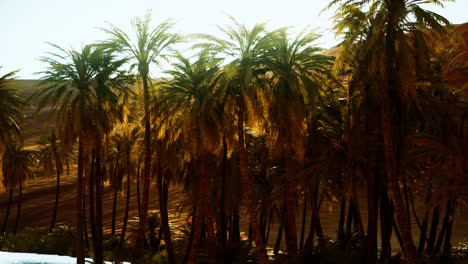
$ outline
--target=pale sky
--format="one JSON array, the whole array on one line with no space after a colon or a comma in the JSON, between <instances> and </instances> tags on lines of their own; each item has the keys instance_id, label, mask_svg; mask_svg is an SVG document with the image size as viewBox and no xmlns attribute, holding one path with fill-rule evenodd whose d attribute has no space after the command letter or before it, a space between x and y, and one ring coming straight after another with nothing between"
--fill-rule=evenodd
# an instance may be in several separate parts
<instances>
[{"instance_id":1,"label":"pale sky","mask_svg":"<svg viewBox=\"0 0 468 264\"><path fill-rule=\"evenodd\" d=\"M81 45L105 39L105 35L97 27L106 27L108 21L130 33L130 20L137 16L144 16L148 9L152 11L153 25L170 18L176 23L174 31L182 34L207 33L221 36L216 26L229 24L228 14L240 22L249 25L261 22L267 22L268 28L272 30L279 27L290 26L299 31L307 27L314 29L319 29L323 36L317 44L323 47L330 47L337 43L330 29L332 12L321 12L328 2L327 0L166 0L14 0L0 0L0 23L1 27L0 54L0 76L12 70L20 69L18 77L22 79L39 78L34 73L43 70L45 66L37 59L53 49L45 42L52 42L62 47L79 49ZM433 10L449 19L453 23L459 23L468 22L468 0L457 0L453 2L447 2L444 9L427 5L424 7Z\"/></svg>"}]
</instances>

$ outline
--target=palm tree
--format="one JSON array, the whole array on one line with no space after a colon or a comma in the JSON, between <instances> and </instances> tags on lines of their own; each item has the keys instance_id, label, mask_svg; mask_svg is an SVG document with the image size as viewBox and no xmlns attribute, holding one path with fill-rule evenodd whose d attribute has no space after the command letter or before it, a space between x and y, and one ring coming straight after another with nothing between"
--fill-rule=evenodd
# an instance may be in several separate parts
<instances>
[{"instance_id":1,"label":"palm tree","mask_svg":"<svg viewBox=\"0 0 468 264\"><path fill-rule=\"evenodd\" d=\"M3 158L7 147L14 138L18 138L20 135L20 131L19 124L23 116L21 110L24 105L25 101L19 94L17 90L11 87L11 83L17 71L13 72L10 72L0 77L0 191L4 191L3 179L4 181L3 172Z\"/></svg>"},{"instance_id":2,"label":"palm tree","mask_svg":"<svg viewBox=\"0 0 468 264\"><path fill-rule=\"evenodd\" d=\"M113 142L121 148L122 156L122 160L120 164L121 168L119 169L123 170L126 175L126 194L125 212L121 234L120 239L120 247L123 247L127 226L129 213L131 189L132 180L132 176L136 175L136 163L134 155L135 146L141 138L141 130L139 126L133 126L133 127L128 124L124 123L121 133L115 134L113 138Z\"/></svg>"},{"instance_id":3,"label":"palm tree","mask_svg":"<svg viewBox=\"0 0 468 264\"><path fill-rule=\"evenodd\" d=\"M465 180L462 175L466 169L467 160L466 153L463 149L467 149L468 143L466 136L467 101L462 90L464 89L463 84L451 82L449 77L458 74L466 74L467 70L464 66L460 55L464 54L463 50L457 49L451 39L443 39L444 44L436 42L430 66L432 73L425 76L418 90L418 99L414 111L418 117L412 126L418 128L406 137L408 148L402 165L407 175L412 176L409 180L414 191L427 205L423 221L418 248L418 253L422 254L425 248L426 254L433 256L449 256L451 252L451 236L453 221L453 215L458 197L461 191L459 187L464 185ZM442 225L437 239L437 224L439 216L445 206L445 211L442 221ZM430 232L428 233L429 211L433 210ZM437 181L441 184L433 184Z\"/></svg>"},{"instance_id":4,"label":"palm tree","mask_svg":"<svg viewBox=\"0 0 468 264\"><path fill-rule=\"evenodd\" d=\"M221 90L216 88L222 76L219 71L219 64L220 60L212 57L206 53L200 53L194 62L180 55L176 55L178 62L173 65L176 70L168 71L172 79L166 82L164 87L161 91L162 105L173 118L180 119L182 133L192 159L200 161L200 178L197 185L196 195L198 198L196 204L194 232L188 262L195 264L204 217L208 234L209 252L210 263L216 263L214 228L214 218L212 208L212 180L208 171L208 154L218 152L220 141L220 121L223 112L219 99Z\"/></svg>"},{"instance_id":5,"label":"palm tree","mask_svg":"<svg viewBox=\"0 0 468 264\"><path fill-rule=\"evenodd\" d=\"M109 40L103 43L105 46L122 54L127 58L133 61L132 67L136 66L139 80L143 83L144 107L144 141L145 151L144 168L142 178L143 190L141 208L139 215L140 219L138 229L134 253L134 261L139 261L143 257L144 243L143 245L146 227L146 221L149 204L149 192L151 168L151 129L150 120L151 118L149 110L150 102L150 88L151 84L150 75L150 67L152 63L158 63L158 60L165 57L165 53L170 47L181 39L179 35L170 33L169 32L173 24L168 21L162 23L154 29L150 29L151 16L149 12L144 18L136 18L132 23L136 39L135 42L122 30L112 25L109 29L102 30L111 36Z\"/></svg>"},{"instance_id":6,"label":"palm tree","mask_svg":"<svg viewBox=\"0 0 468 264\"><path fill-rule=\"evenodd\" d=\"M270 100L267 104L269 120L272 124L270 134L276 136L270 136L274 146L278 146L277 150L283 155L282 159L286 161L286 223L286 241L289 254L293 256L297 254L297 235L295 214L296 195L296 190L298 183L296 168L303 163L305 148L306 103L313 104L312 100L318 95L320 90L331 76L332 57L320 54L321 49L311 44L319 37L315 32L303 32L290 41L285 28L269 34L271 42L262 55L263 62L267 71L272 74L267 74L271 81L266 87L266 93Z\"/></svg>"},{"instance_id":7,"label":"palm tree","mask_svg":"<svg viewBox=\"0 0 468 264\"><path fill-rule=\"evenodd\" d=\"M24 181L34 176L33 168L36 164L35 152L33 151L24 149L21 145L14 145L6 149L6 155L4 161L4 170L5 180L6 184L13 188L14 186L18 186L18 190L17 213L14 227L13 232L15 235L18 228L21 211L22 200L22 196ZM9 213L10 205L9 203L7 210L3 229L5 230L7 220ZM11 202L11 196L9 200ZM11 189L10 192L11 195Z\"/></svg>"},{"instance_id":8,"label":"palm tree","mask_svg":"<svg viewBox=\"0 0 468 264\"><path fill-rule=\"evenodd\" d=\"M48 57L42 57L41 60L48 65L47 70L42 72L42 87L32 96L40 98L38 105L38 111L49 105L51 113L57 113L57 124L59 136L65 145L71 145L78 139L78 170L76 195L77 253L77 263L84 263L83 224L82 210L83 206L83 192L84 160L90 151L89 146L94 146L98 153L104 133L110 130L115 106L119 98L114 89L125 90L128 79L124 73L118 70L126 60L116 60L112 53L94 45L84 45L80 51L72 50L65 50L56 45L51 45L58 50L58 53L50 53ZM97 217L98 223L94 246L94 254L95 262L102 263L102 225L99 225L102 220L102 209L98 207L102 200L97 203L97 213L101 212ZM97 196L102 195L99 179L96 188Z\"/></svg>"},{"instance_id":9,"label":"palm tree","mask_svg":"<svg viewBox=\"0 0 468 264\"><path fill-rule=\"evenodd\" d=\"M345 35L342 50L343 55L351 51L350 61L358 61L359 72L364 75L356 76L365 80L369 90L364 94L369 95L374 113L370 113L370 117L375 120L372 125L375 132L375 139L383 147L377 147L375 153L377 160L382 159L385 167L385 173L383 177L376 177L375 181L387 181L395 211L396 222L401 232L403 243L403 250L409 261L414 261L417 255L416 248L413 242L409 219L405 206L399 182L401 153L403 138L407 125L404 110L404 101L414 93L416 78L414 74L422 67L416 63L420 62L412 58L424 57L417 52L428 50L427 43L424 38L420 38L428 29L432 29L437 33L444 31L443 27L450 24L446 19L432 12L423 9L420 5L426 3L442 5L443 0L418 1L402 0L393 1L388 0L346 1L334 0L328 6L340 5L335 20L337 33ZM372 258L375 259L375 249Z\"/></svg>"},{"instance_id":10,"label":"palm tree","mask_svg":"<svg viewBox=\"0 0 468 264\"><path fill-rule=\"evenodd\" d=\"M194 46L199 47L212 51L211 52L225 56L227 64L224 70L231 76L229 82L230 93L237 99L233 111L236 111L237 119L237 125L238 147L240 162L240 175L242 187L243 199L247 204L247 208L249 216L249 222L252 229L254 239L257 249L257 256L259 263L267 263L268 259L263 241L258 226L256 209L257 205L252 199L251 184L247 166L247 153L245 147L245 135L244 126L246 114L248 109L247 105L254 98L255 90L258 86L256 82L256 74L261 64L259 56L266 46L266 33L264 24L256 24L250 29L231 18L234 25L219 29L227 36L226 40L209 35L198 35L204 42Z\"/></svg>"},{"instance_id":11,"label":"palm tree","mask_svg":"<svg viewBox=\"0 0 468 264\"><path fill-rule=\"evenodd\" d=\"M55 131L53 130L50 136L42 138L39 143L43 146L39 151L38 156L39 162L42 166L46 175L51 174L55 169L56 177L56 189L55 200L52 218L51 223L49 230L51 233L55 225L59 203L60 185L60 177L63 172L65 166L69 167L69 162L71 158L71 151L65 147L57 137Z\"/></svg>"}]
</instances>

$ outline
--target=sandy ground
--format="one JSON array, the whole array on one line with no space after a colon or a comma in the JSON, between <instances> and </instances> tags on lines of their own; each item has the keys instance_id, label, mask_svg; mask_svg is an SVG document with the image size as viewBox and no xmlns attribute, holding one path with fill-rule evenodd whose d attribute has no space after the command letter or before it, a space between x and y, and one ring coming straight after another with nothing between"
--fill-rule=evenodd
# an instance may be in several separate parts
<instances>
[{"instance_id":1,"label":"sandy ground","mask_svg":"<svg viewBox=\"0 0 468 264\"><path fill-rule=\"evenodd\" d=\"M27 227L47 227L50 225L55 199L55 186L56 182L54 177L39 177L28 181L27 186L24 187L23 200L19 225L20 230ZM75 193L76 179L74 174L68 176L64 175L61 180L61 189L57 222L73 226L75 225ZM178 206L183 198L184 193L179 187L171 187L169 194L170 223L174 228L186 224L187 215L178 213ZM103 210L104 226L105 232L110 232L111 228L113 197L113 192L109 186L105 186L103 204ZM125 194L119 191L117 201L116 228L120 229L123 221L125 209ZM131 193L129 220L137 217L136 183L133 183ZM13 197L13 201L12 208L10 213L7 231L12 229L16 216L16 207L19 194L15 193ZM158 201L158 196L155 185L152 183L150 191L150 210L155 210L159 208ZM8 201L8 192L0 193L0 221L3 222Z\"/></svg>"}]
</instances>

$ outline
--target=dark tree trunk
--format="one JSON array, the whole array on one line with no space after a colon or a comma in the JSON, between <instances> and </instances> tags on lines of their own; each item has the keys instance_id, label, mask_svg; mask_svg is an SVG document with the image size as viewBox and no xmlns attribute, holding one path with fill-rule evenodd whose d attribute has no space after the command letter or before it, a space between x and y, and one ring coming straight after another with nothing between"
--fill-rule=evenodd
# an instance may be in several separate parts
<instances>
[{"instance_id":1,"label":"dark tree trunk","mask_svg":"<svg viewBox=\"0 0 468 264\"><path fill-rule=\"evenodd\" d=\"M395 231L395 234L397 238L398 242L400 246L400 248L403 248L403 240L399 229L397 225L395 219L393 222L393 227Z\"/></svg>"},{"instance_id":2,"label":"dark tree trunk","mask_svg":"<svg viewBox=\"0 0 468 264\"><path fill-rule=\"evenodd\" d=\"M393 218L393 211L385 184L383 184L381 199L380 213L381 225L381 244L382 246L380 259L380 263L385 264L390 263L391 251L391 238L393 226L394 219Z\"/></svg>"},{"instance_id":3,"label":"dark tree trunk","mask_svg":"<svg viewBox=\"0 0 468 264\"><path fill-rule=\"evenodd\" d=\"M122 228L119 245L121 249L124 245L126 231L127 227L129 211L130 206L131 188L131 181L130 174L131 176L130 165L130 156L128 152L127 155L127 181L126 198L125 211Z\"/></svg>"},{"instance_id":4,"label":"dark tree trunk","mask_svg":"<svg viewBox=\"0 0 468 264\"><path fill-rule=\"evenodd\" d=\"M10 188L9 195L8 203L4 220L2 230L2 234L5 234L8 221L9 216L10 214L11 206L12 202L13 192L14 189L12 184L10 184Z\"/></svg>"},{"instance_id":5,"label":"dark tree trunk","mask_svg":"<svg viewBox=\"0 0 468 264\"><path fill-rule=\"evenodd\" d=\"M361 215L360 210L360 208L357 196L354 196L353 203L354 214L353 215L354 219L354 223L356 231L361 235L365 234L364 233L364 229Z\"/></svg>"},{"instance_id":6,"label":"dark tree trunk","mask_svg":"<svg viewBox=\"0 0 468 264\"><path fill-rule=\"evenodd\" d=\"M456 199L452 197L451 201L452 201L449 213L450 213L448 220L447 228L445 236L444 243L441 254L441 256L448 257L450 257L451 253L452 246L451 243L451 239L453 224L454 215L456 203Z\"/></svg>"},{"instance_id":7,"label":"dark tree trunk","mask_svg":"<svg viewBox=\"0 0 468 264\"><path fill-rule=\"evenodd\" d=\"M239 208L237 207L233 209L232 223L231 225L232 235L230 232L230 237L231 245L236 245L237 247L240 241L240 222L239 224L240 219L239 212Z\"/></svg>"},{"instance_id":8,"label":"dark tree trunk","mask_svg":"<svg viewBox=\"0 0 468 264\"><path fill-rule=\"evenodd\" d=\"M83 138L81 134L79 138L78 149L78 169L77 173L76 200L76 224L77 228L76 233L76 244L77 264L85 264L84 259L85 253L83 237L83 214L82 210L83 206L82 199L83 201L83 164L83 150L84 152L83 143Z\"/></svg>"},{"instance_id":9,"label":"dark tree trunk","mask_svg":"<svg viewBox=\"0 0 468 264\"><path fill-rule=\"evenodd\" d=\"M137 178L136 176L137 181L136 182L137 200L138 215L140 218L141 210L141 200L140 183L141 167L141 163L142 162L138 161L137 174Z\"/></svg>"},{"instance_id":10,"label":"dark tree trunk","mask_svg":"<svg viewBox=\"0 0 468 264\"><path fill-rule=\"evenodd\" d=\"M95 242L96 236L96 223L95 202L95 188L98 186L95 186L95 153L93 150L90 165L90 170L88 182L88 198L89 221L91 232L91 237L93 249L93 252L96 251L96 246Z\"/></svg>"},{"instance_id":11,"label":"dark tree trunk","mask_svg":"<svg viewBox=\"0 0 468 264\"><path fill-rule=\"evenodd\" d=\"M240 95L239 100L239 107L237 117L238 118L237 123L238 145L240 168L240 173L241 183L243 195L243 199L247 205L247 210L249 218L249 223L252 228L253 232L254 239L256 246L256 250L257 260L259 264L268 264L268 258L264 244L261 235L259 231L257 220L256 203L253 201L251 191L251 183L248 172L247 151L246 153L244 134L244 125L245 103L243 99L242 95Z\"/></svg>"},{"instance_id":12,"label":"dark tree trunk","mask_svg":"<svg viewBox=\"0 0 468 264\"><path fill-rule=\"evenodd\" d=\"M22 177L20 176L18 180L19 182L19 189L17 205L17 212L15 224L13 231L13 234L16 234L19 224L20 217L21 213L22 199L23 185L22 181L23 181Z\"/></svg>"},{"instance_id":13,"label":"dark tree trunk","mask_svg":"<svg viewBox=\"0 0 468 264\"><path fill-rule=\"evenodd\" d=\"M83 216L82 220L83 226L84 244L85 250L89 249L90 247L88 231L86 209L86 203L87 191L86 184L83 184L83 188L82 193L83 193L82 198L82 216Z\"/></svg>"},{"instance_id":14,"label":"dark tree trunk","mask_svg":"<svg viewBox=\"0 0 468 264\"><path fill-rule=\"evenodd\" d=\"M280 248L280 244L282 239L282 235L284 228L285 219L284 210L281 211L284 211L279 214L281 214L280 221L278 229L277 236L274 246L273 254L276 255L278 255Z\"/></svg>"},{"instance_id":15,"label":"dark tree trunk","mask_svg":"<svg viewBox=\"0 0 468 264\"><path fill-rule=\"evenodd\" d=\"M269 244L268 243L271 227L273 219L273 215L272 210L271 208L269 214L268 219L268 223L267 230L264 242L265 242L265 245Z\"/></svg>"},{"instance_id":16,"label":"dark tree trunk","mask_svg":"<svg viewBox=\"0 0 468 264\"><path fill-rule=\"evenodd\" d=\"M447 230L449 226L450 218L452 210L452 198L448 199L444 217L442 224L442 226L434 249L434 253L440 255L441 253L442 246L444 239L446 236Z\"/></svg>"},{"instance_id":17,"label":"dark tree trunk","mask_svg":"<svg viewBox=\"0 0 468 264\"><path fill-rule=\"evenodd\" d=\"M56 173L56 185L55 200L52 218L50 228L49 227L49 232L53 232L52 231L55 226L58 209L59 204L60 184L60 173L62 169L59 164L58 159L59 158L55 157ZM55 144L55 133L53 133L52 136L52 141L53 145L52 146L54 154L54 156L57 155L57 150Z\"/></svg>"},{"instance_id":18,"label":"dark tree trunk","mask_svg":"<svg viewBox=\"0 0 468 264\"><path fill-rule=\"evenodd\" d=\"M95 167L96 165L95 177L96 199L95 198L96 207L95 205L96 215L96 236L94 240L93 239L93 244L95 244L94 259L94 264L103 264L104 261L103 256L103 203L102 205L103 199L103 178L101 168L102 151L101 147L102 147L101 139L97 135L96 152L96 158Z\"/></svg>"},{"instance_id":19,"label":"dark tree trunk","mask_svg":"<svg viewBox=\"0 0 468 264\"><path fill-rule=\"evenodd\" d=\"M369 168L367 186L368 184L368 189L367 193L368 197L368 221L366 240L366 246L364 247L366 251L366 263L377 263L377 227L378 211L379 195L376 186L378 186L378 181L376 175L376 166L374 166ZM371 161L370 163L375 164L374 162ZM373 153L376 154L376 152Z\"/></svg>"},{"instance_id":20,"label":"dark tree trunk","mask_svg":"<svg viewBox=\"0 0 468 264\"><path fill-rule=\"evenodd\" d=\"M115 235L115 228L116 220L117 202L117 195L118 193L117 188L114 188L113 199L112 216L111 230L111 234L112 236Z\"/></svg>"},{"instance_id":21,"label":"dark tree trunk","mask_svg":"<svg viewBox=\"0 0 468 264\"><path fill-rule=\"evenodd\" d=\"M395 0L390 3L388 20L385 30L385 64L386 88L380 93L381 97L381 128L384 146L385 166L389 189L391 193L395 211L395 218L403 239L403 251L409 262L414 262L417 256L417 250L413 240L409 217L407 209L403 200L404 197L401 192L399 181L399 167L400 153L402 141L402 133L405 121L402 117L403 105L399 94L401 85L398 75L400 68L396 52L396 46L398 18L395 14L399 6L404 5L403 0Z\"/></svg>"},{"instance_id":22,"label":"dark tree trunk","mask_svg":"<svg viewBox=\"0 0 468 264\"><path fill-rule=\"evenodd\" d=\"M164 239L169 263L172 264L176 263L172 242L170 230L169 225L168 210L167 206L168 200L168 185L167 180L163 179L164 177L163 172L160 161L160 157L158 157L157 162L157 183L159 198L160 215L161 223L161 228L164 235Z\"/></svg>"},{"instance_id":23,"label":"dark tree trunk","mask_svg":"<svg viewBox=\"0 0 468 264\"><path fill-rule=\"evenodd\" d=\"M318 199L319 195L319 177L311 188L313 190L311 194L311 217L310 222L309 231L304 247L304 254L308 256L312 254L312 249L314 242L314 237L316 233L320 239L323 235L322 228L321 226L319 212L319 203Z\"/></svg>"},{"instance_id":24,"label":"dark tree trunk","mask_svg":"<svg viewBox=\"0 0 468 264\"><path fill-rule=\"evenodd\" d=\"M427 243L426 252L427 255L433 256L435 252L434 251L437 235L437 229L439 221L439 212L440 208L441 207L437 206L433 209L433 214L431 222L431 227Z\"/></svg>"},{"instance_id":25,"label":"dark tree trunk","mask_svg":"<svg viewBox=\"0 0 468 264\"><path fill-rule=\"evenodd\" d=\"M347 245L351 239L353 234L352 225L353 220L355 217L354 218L355 213L354 204L354 200L355 199L351 198L349 203L348 212L346 220L346 231L345 240Z\"/></svg>"},{"instance_id":26,"label":"dark tree trunk","mask_svg":"<svg viewBox=\"0 0 468 264\"><path fill-rule=\"evenodd\" d=\"M144 254L144 244L147 221L148 212L149 204L149 192L151 172L151 137L150 114L149 108L150 106L150 101L147 72L147 68L142 74L143 87L144 99L144 109L145 113L144 118L144 167L142 180L143 188L142 198L141 203L141 207L139 213L139 221L137 233L135 247L134 245L133 259L132 263L135 264L142 263Z\"/></svg>"},{"instance_id":27,"label":"dark tree trunk","mask_svg":"<svg viewBox=\"0 0 468 264\"><path fill-rule=\"evenodd\" d=\"M297 176L296 176L294 167L293 162L293 155L292 151L289 146L286 152L285 150L287 156L285 160L286 160L286 217L285 234L287 250L289 255L294 257L298 254L297 239L296 214L296 188L297 184L296 180Z\"/></svg>"},{"instance_id":28,"label":"dark tree trunk","mask_svg":"<svg viewBox=\"0 0 468 264\"><path fill-rule=\"evenodd\" d=\"M420 236L418 246L418 253L421 257L423 254L426 242L427 229L428 225L429 209L430 208L427 208L423 219L421 228L420 232Z\"/></svg>"},{"instance_id":29,"label":"dark tree trunk","mask_svg":"<svg viewBox=\"0 0 468 264\"><path fill-rule=\"evenodd\" d=\"M261 209L260 208L259 223L259 230L262 237L262 239L264 242L265 244L266 227L267 223L265 210L266 210L263 205ZM249 242L252 238L252 230L250 226L249 227Z\"/></svg>"},{"instance_id":30,"label":"dark tree trunk","mask_svg":"<svg viewBox=\"0 0 468 264\"><path fill-rule=\"evenodd\" d=\"M181 262L182 263L187 263L188 261L189 256L191 247L192 247L193 240L195 227L196 209L197 208L193 208L192 211L191 232L190 230L190 232L188 244L186 250L186 251Z\"/></svg>"},{"instance_id":31,"label":"dark tree trunk","mask_svg":"<svg viewBox=\"0 0 468 264\"><path fill-rule=\"evenodd\" d=\"M304 247L305 231L306 222L307 214L307 203L305 197L304 198L303 204L302 219L301 230L299 248L300 252L302 252Z\"/></svg>"},{"instance_id":32,"label":"dark tree trunk","mask_svg":"<svg viewBox=\"0 0 468 264\"><path fill-rule=\"evenodd\" d=\"M210 212L211 208L211 180L208 174L207 160L207 154L205 149L201 146L200 157L200 165L201 169L200 180L198 186L198 190L197 211L195 219L195 227L193 239L190 250L188 261L188 263L193 264L197 263L197 257L200 244L201 236L203 225L204 217L208 225L206 231L211 232L210 228L213 228L212 224L212 216ZM208 247L209 253L209 260L211 264L213 260L216 260L216 255L212 255L217 252L212 252L210 244ZM209 232L208 236L209 240L211 235ZM216 241L208 241L208 243L212 243Z\"/></svg>"},{"instance_id":33,"label":"dark tree trunk","mask_svg":"<svg viewBox=\"0 0 468 264\"><path fill-rule=\"evenodd\" d=\"M340 213L339 221L337 231L337 239L339 243L343 246L345 245L345 238L346 238L344 225L345 221L346 209L346 198L343 196L341 200Z\"/></svg>"},{"instance_id":34,"label":"dark tree trunk","mask_svg":"<svg viewBox=\"0 0 468 264\"><path fill-rule=\"evenodd\" d=\"M220 244L224 250L226 248L227 242L227 224L226 201L226 188L227 166L227 145L225 136L223 133L222 146L223 146L221 166L221 179L220 202L219 200L220 206L220 223L219 232L220 232L219 236Z\"/></svg>"}]
</instances>

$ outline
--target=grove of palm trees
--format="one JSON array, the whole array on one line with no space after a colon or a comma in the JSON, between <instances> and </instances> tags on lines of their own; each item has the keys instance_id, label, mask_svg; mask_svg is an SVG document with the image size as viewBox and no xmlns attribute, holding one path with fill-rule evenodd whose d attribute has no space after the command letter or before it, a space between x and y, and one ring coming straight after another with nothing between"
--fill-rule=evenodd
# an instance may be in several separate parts
<instances>
[{"instance_id":1,"label":"grove of palm trees","mask_svg":"<svg viewBox=\"0 0 468 264\"><path fill-rule=\"evenodd\" d=\"M133 31L127 32L111 23L100 29L107 38L73 49L50 43L50 52L39 58L44 67L31 91L25 94L13 71L0 77L0 185L3 222L0 243L1 251L23 251L75 256L78 264L91 257L98 264L108 261L142 263L461 263L468 260L466 248L466 230L457 230L457 222L463 222L468 182L468 147L467 24L453 25L445 18L424 8L430 5L443 5L443 0L332 0L327 8L334 11L334 32L342 42L330 51L317 46L318 32L306 29L294 34L290 28L269 29L267 24L244 25L232 17L228 26L219 26L220 35L197 34L188 36L175 33L173 21L168 20L153 27L150 14L131 20ZM47 191L27 191L35 182L50 178ZM44 205L27 205L28 199L38 199L45 194ZM33 210L41 211L36 220L22 216ZM153 69L168 62L171 66L158 75Z\"/></svg>"}]
</instances>

